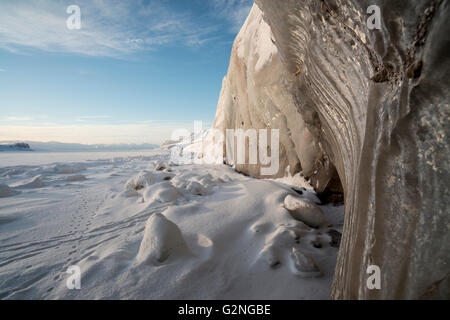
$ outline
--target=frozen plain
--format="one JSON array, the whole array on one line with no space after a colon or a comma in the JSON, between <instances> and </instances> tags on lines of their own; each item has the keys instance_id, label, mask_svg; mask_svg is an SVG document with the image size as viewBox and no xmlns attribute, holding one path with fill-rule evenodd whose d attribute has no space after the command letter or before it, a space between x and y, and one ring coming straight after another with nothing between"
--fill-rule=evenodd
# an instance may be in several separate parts
<instances>
[{"instance_id":1,"label":"frozen plain","mask_svg":"<svg viewBox=\"0 0 450 320\"><path fill-rule=\"evenodd\" d=\"M277 180L260 180L241 175L228 165L177 165L170 163L168 149L115 154L109 153L63 153L32 158L31 153L0 154L0 299L328 299L338 250L334 242L335 231L342 232L343 206L321 205L308 183L299 175ZM66 283L71 274L65 273L71 265L79 266L81 273L81 289L69 290ZM315 210L319 210L319 226L312 227L300 220Z\"/></svg>"}]
</instances>

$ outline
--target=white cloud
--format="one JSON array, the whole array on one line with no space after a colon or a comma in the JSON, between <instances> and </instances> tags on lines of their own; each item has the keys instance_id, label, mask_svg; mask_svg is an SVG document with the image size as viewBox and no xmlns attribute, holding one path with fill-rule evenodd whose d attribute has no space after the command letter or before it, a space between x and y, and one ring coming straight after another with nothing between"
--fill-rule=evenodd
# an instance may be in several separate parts
<instances>
[{"instance_id":1,"label":"white cloud","mask_svg":"<svg viewBox=\"0 0 450 320\"><path fill-rule=\"evenodd\" d=\"M230 31L235 33L239 32L245 21L247 17L254 2L253 0L212 0L212 3L217 14L228 21L231 25Z\"/></svg>"},{"instance_id":2,"label":"white cloud","mask_svg":"<svg viewBox=\"0 0 450 320\"><path fill-rule=\"evenodd\" d=\"M66 21L69 16L66 12L69 2L61 0L31 0L15 1L1 0L0 5L0 48L13 52L23 52L24 48L35 49L53 52L67 52L93 56L111 56L116 57L134 53L140 50L151 50L158 46L170 43L183 43L187 45L201 45L208 40L215 29L198 25L189 15L171 10L167 7L167 3L156 0L146 1L145 5L143 1L97 0L84 0L74 1L81 9L81 30L69 30L66 26Z\"/></svg>"}]
</instances>

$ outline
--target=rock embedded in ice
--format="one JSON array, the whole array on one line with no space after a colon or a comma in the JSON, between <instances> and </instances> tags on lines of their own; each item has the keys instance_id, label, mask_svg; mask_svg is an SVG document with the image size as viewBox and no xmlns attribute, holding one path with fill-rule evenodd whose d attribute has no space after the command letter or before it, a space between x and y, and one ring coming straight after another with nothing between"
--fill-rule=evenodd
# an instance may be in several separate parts
<instances>
[{"instance_id":1,"label":"rock embedded in ice","mask_svg":"<svg viewBox=\"0 0 450 320\"><path fill-rule=\"evenodd\" d=\"M302 252L296 248L292 248L291 257L293 264L294 268L293 273L303 278L320 277L322 274L318 267L312 258Z\"/></svg>"},{"instance_id":2,"label":"rock embedded in ice","mask_svg":"<svg viewBox=\"0 0 450 320\"><path fill-rule=\"evenodd\" d=\"M13 192L9 186L5 184L0 184L0 198L2 198L9 197L13 195Z\"/></svg>"},{"instance_id":3,"label":"rock embedded in ice","mask_svg":"<svg viewBox=\"0 0 450 320\"><path fill-rule=\"evenodd\" d=\"M180 230L176 224L166 218L163 214L158 213L153 215L148 219L145 227L144 234L137 256L137 261L139 264L144 263L157 264L162 263L168 259L171 255L188 251L188 248Z\"/></svg>"},{"instance_id":4,"label":"rock embedded in ice","mask_svg":"<svg viewBox=\"0 0 450 320\"><path fill-rule=\"evenodd\" d=\"M321 225L325 220L324 215L322 211L315 203L308 199L304 198L299 198L292 195L287 195L284 201L284 206L289 212L294 219L301 221L312 227L317 227Z\"/></svg>"}]
</instances>

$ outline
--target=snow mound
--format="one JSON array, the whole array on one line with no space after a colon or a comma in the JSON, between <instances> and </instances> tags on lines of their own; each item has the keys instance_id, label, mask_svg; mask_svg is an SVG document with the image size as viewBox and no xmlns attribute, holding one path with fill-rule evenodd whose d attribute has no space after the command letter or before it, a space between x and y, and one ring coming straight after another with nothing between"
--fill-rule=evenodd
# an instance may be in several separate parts
<instances>
[{"instance_id":1,"label":"snow mound","mask_svg":"<svg viewBox=\"0 0 450 320\"><path fill-rule=\"evenodd\" d=\"M139 194L136 190L132 189L130 190L126 190L120 193L119 196L126 198L130 198L139 196Z\"/></svg>"},{"instance_id":2,"label":"snow mound","mask_svg":"<svg viewBox=\"0 0 450 320\"><path fill-rule=\"evenodd\" d=\"M174 201L178 199L180 195L178 191L171 183L166 181L167 182L161 182L156 184L152 186L145 192L144 197L145 202L153 203L156 202L165 203Z\"/></svg>"},{"instance_id":3,"label":"snow mound","mask_svg":"<svg viewBox=\"0 0 450 320\"><path fill-rule=\"evenodd\" d=\"M292 269L293 273L299 276L304 278L319 277L322 275L318 267L312 258L299 250L295 248L292 249L291 258L293 263L293 267Z\"/></svg>"},{"instance_id":4,"label":"snow mound","mask_svg":"<svg viewBox=\"0 0 450 320\"><path fill-rule=\"evenodd\" d=\"M199 202L188 202L188 203L181 205L168 207L163 213L169 219L177 220L185 218L187 216L193 216L200 213L204 212L204 206Z\"/></svg>"},{"instance_id":5,"label":"snow mound","mask_svg":"<svg viewBox=\"0 0 450 320\"><path fill-rule=\"evenodd\" d=\"M211 195L213 192L213 188L224 181L217 177L215 179L210 173L204 174L187 173L183 174L177 175L172 179L172 184L181 190L185 190L188 194L200 196ZM231 179L227 175L228 181Z\"/></svg>"},{"instance_id":6,"label":"snow mound","mask_svg":"<svg viewBox=\"0 0 450 320\"><path fill-rule=\"evenodd\" d=\"M201 184L195 181L189 181L186 187L186 190L193 195L197 195L202 196L206 195L210 193L210 191Z\"/></svg>"},{"instance_id":7,"label":"snow mound","mask_svg":"<svg viewBox=\"0 0 450 320\"><path fill-rule=\"evenodd\" d=\"M274 232L268 234L266 238L264 247L260 252L259 257L268 263L271 268L275 268L281 265L283 259L282 255L283 256L286 250L291 250L295 244L299 243L299 239L303 234L301 226L291 225L279 225ZM262 225L255 225L251 228L254 233L264 232L268 226Z\"/></svg>"},{"instance_id":8,"label":"snow mound","mask_svg":"<svg viewBox=\"0 0 450 320\"><path fill-rule=\"evenodd\" d=\"M306 198L299 198L292 195L287 195L284 201L284 207L287 209L294 219L301 221L313 227L317 227L321 225L325 220L324 214L320 208L312 201Z\"/></svg>"},{"instance_id":9,"label":"snow mound","mask_svg":"<svg viewBox=\"0 0 450 320\"><path fill-rule=\"evenodd\" d=\"M58 164L53 167L53 171L58 174L73 174L86 170L86 168L83 164L75 163L68 163L64 164Z\"/></svg>"},{"instance_id":10,"label":"snow mound","mask_svg":"<svg viewBox=\"0 0 450 320\"><path fill-rule=\"evenodd\" d=\"M21 188L31 188L29 189L37 188L41 188L46 186L45 179L45 175L44 175L41 174L36 176L27 182L24 183L16 186L16 187Z\"/></svg>"},{"instance_id":11,"label":"snow mound","mask_svg":"<svg viewBox=\"0 0 450 320\"><path fill-rule=\"evenodd\" d=\"M159 213L153 215L148 219L145 227L144 234L137 256L137 261L139 264L148 263L156 265L165 262L169 257L177 254L178 253L185 253L189 251L186 243L178 226L163 215Z\"/></svg>"},{"instance_id":12,"label":"snow mound","mask_svg":"<svg viewBox=\"0 0 450 320\"><path fill-rule=\"evenodd\" d=\"M138 174L130 179L125 183L125 188L128 190L139 190L143 189L148 186L152 185L155 181L155 177L152 173L147 171L143 171Z\"/></svg>"},{"instance_id":13,"label":"snow mound","mask_svg":"<svg viewBox=\"0 0 450 320\"><path fill-rule=\"evenodd\" d=\"M0 198L2 198L9 197L13 195L13 192L9 186L4 184L0 184Z\"/></svg>"},{"instance_id":14,"label":"snow mound","mask_svg":"<svg viewBox=\"0 0 450 320\"><path fill-rule=\"evenodd\" d=\"M79 181L83 181L87 179L86 176L82 175L71 175L73 176L68 176L66 179L66 181L72 182Z\"/></svg>"},{"instance_id":15,"label":"snow mound","mask_svg":"<svg viewBox=\"0 0 450 320\"><path fill-rule=\"evenodd\" d=\"M167 172L155 172L153 173L154 177L154 182L158 182L167 181L171 180L175 175L173 173Z\"/></svg>"}]
</instances>

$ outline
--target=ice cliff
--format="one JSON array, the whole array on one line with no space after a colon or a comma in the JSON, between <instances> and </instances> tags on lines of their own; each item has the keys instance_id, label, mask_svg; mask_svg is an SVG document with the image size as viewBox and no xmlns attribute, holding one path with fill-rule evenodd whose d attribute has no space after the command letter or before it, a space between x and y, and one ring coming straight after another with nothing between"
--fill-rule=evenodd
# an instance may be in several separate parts
<instances>
[{"instance_id":1,"label":"ice cliff","mask_svg":"<svg viewBox=\"0 0 450 320\"><path fill-rule=\"evenodd\" d=\"M257 0L233 46L228 74L224 80L214 125L218 129L280 129L280 177L288 167L292 173L302 171L320 194L344 191L346 212L344 229L331 297L338 299L405 298L450 298L450 271L449 170L449 73L450 27L446 20L450 13L450 3L445 0L390 1L368 0ZM369 290L367 269L372 264L381 268L381 290ZM367 10L373 4L380 8L381 28L370 30L367 23ZM258 177L258 165L238 165L236 169Z\"/></svg>"}]
</instances>

